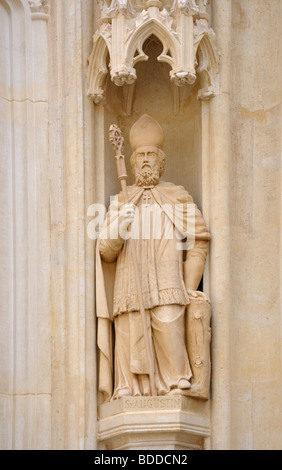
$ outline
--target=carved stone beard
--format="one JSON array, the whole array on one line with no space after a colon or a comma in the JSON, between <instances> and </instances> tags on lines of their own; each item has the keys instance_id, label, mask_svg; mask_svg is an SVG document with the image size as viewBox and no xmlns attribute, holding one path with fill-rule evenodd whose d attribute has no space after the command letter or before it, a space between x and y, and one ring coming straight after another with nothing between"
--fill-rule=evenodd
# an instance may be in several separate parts
<instances>
[{"instance_id":1,"label":"carved stone beard","mask_svg":"<svg viewBox=\"0 0 282 470\"><path fill-rule=\"evenodd\" d=\"M160 173L159 168L155 169L148 165L144 166L146 167L140 169L139 171L135 170L135 175L136 185L141 187L146 186L154 186L158 184L160 177Z\"/></svg>"}]
</instances>

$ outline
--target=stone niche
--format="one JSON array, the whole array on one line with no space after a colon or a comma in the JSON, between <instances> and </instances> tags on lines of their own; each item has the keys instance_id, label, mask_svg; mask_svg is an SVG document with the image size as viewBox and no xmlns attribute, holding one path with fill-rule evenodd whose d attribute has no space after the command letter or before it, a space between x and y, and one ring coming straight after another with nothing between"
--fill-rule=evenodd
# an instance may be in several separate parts
<instances>
[{"instance_id":1,"label":"stone niche","mask_svg":"<svg viewBox=\"0 0 282 470\"><path fill-rule=\"evenodd\" d=\"M143 50L149 57L148 61L137 63L136 68L138 78L136 83L119 88L115 86L108 76L107 83L107 102L105 106L108 122L117 122L123 133L125 140L125 153L129 158L131 151L128 142L128 132L135 121L144 113L151 115L162 125L166 136L165 145L165 152L167 159L165 174L162 178L166 181L171 181L190 188L190 193L195 197L195 202L201 206L201 111L201 103L197 98L199 84L185 86L180 88L171 82L169 75L170 68L168 64L158 62L157 58L162 53L162 45L156 36L152 35L144 43ZM113 151L109 144L106 158L109 172L116 171L113 162ZM115 173L113 172L114 188L108 187L112 195L119 188ZM132 109L126 111L127 100L131 100ZM128 171L131 172L130 165L127 165ZM131 174L129 183L133 181Z\"/></svg>"},{"instance_id":2,"label":"stone niche","mask_svg":"<svg viewBox=\"0 0 282 470\"><path fill-rule=\"evenodd\" d=\"M104 170L105 180L101 181L101 172L96 185L100 198L102 193L107 204L110 197L120 190L113 163L113 151L108 138L108 130L111 123L116 123L122 131L125 139L125 155L130 157L131 152L128 142L128 132L133 123L144 113L148 113L161 123L166 135L165 152L167 159L166 170L163 179L185 186L193 197L197 205L202 209L202 143L208 137L202 127L204 105L217 93L218 56L215 46L214 33L209 24L209 7L206 0L172 0L160 2L131 1L125 0L114 1L100 0L96 6L97 27L93 40L93 50L89 59L89 87L88 94L95 104L95 156L98 168ZM123 59L127 64L119 64L119 69L128 68L132 71L118 80L113 74L113 63L117 63ZM172 74L173 55L176 56L178 75L183 78L178 80ZM120 50L128 51L126 58L117 57L116 45L118 41ZM179 56L189 58L180 62ZM127 58L133 49L131 61ZM127 169L131 176L128 164ZM132 183L132 177L128 183ZM190 67L186 66L187 61Z\"/></svg>"},{"instance_id":3,"label":"stone niche","mask_svg":"<svg viewBox=\"0 0 282 470\"><path fill-rule=\"evenodd\" d=\"M131 126L143 114L151 114L162 126L166 137L164 150L167 160L163 180L184 186L192 196L207 222L209 220L206 183L207 179L209 138L208 127L209 100L216 94L218 58L215 46L214 34L210 26L210 7L205 0L168 1L162 2L116 1L99 1L96 7L96 30L93 40L93 50L89 60L89 96L95 104L95 134L94 138L96 175L95 174L96 201L108 205L111 197L120 191L120 184L117 178L113 150L108 138L110 124L117 124L123 133L125 142L124 153L126 157L129 176L128 185L133 183L129 160L131 153L128 136ZM100 449L203 449L208 447L209 437L209 400L201 400L190 397L173 396L169 397L149 397L123 398L98 406L98 440ZM204 279L204 289L208 296L208 272ZM138 32L138 41L134 43L134 37Z\"/></svg>"}]
</instances>

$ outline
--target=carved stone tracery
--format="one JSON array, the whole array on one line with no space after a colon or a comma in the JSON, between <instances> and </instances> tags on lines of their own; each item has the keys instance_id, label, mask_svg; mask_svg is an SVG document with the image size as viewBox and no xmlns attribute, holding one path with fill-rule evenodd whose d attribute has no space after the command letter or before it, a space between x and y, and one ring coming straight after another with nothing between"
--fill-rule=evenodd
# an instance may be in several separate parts
<instances>
[{"instance_id":1,"label":"carved stone tracery","mask_svg":"<svg viewBox=\"0 0 282 470\"><path fill-rule=\"evenodd\" d=\"M134 0L98 0L101 14L99 29L95 32L93 50L89 60L89 89L88 93L95 103L99 104L104 98L105 79L109 70L111 78L115 85L120 86L133 84L137 78L135 66L139 62L148 60L148 56L143 52L144 41L154 34L161 42L164 50L158 58L158 62L166 62L171 67L170 78L175 85L182 86L186 84L193 85L198 76L202 84L202 89L199 93L199 99L208 99L216 94L216 78L218 70L218 57L215 45L213 30L208 26L207 0L168 0L161 2L157 0L142 1ZM107 62L109 56L109 66Z\"/></svg>"}]
</instances>

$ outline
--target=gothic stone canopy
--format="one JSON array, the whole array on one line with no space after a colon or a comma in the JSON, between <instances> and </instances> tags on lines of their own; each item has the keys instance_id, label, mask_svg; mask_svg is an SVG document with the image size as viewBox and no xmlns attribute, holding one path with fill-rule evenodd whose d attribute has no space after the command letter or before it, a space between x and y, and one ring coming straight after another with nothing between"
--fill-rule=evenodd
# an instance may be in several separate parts
<instances>
[{"instance_id":1,"label":"gothic stone canopy","mask_svg":"<svg viewBox=\"0 0 282 470\"><path fill-rule=\"evenodd\" d=\"M137 75L135 67L138 62L148 60L148 56L143 51L144 42L152 35L157 36L163 47L162 53L158 56L158 61L167 63L171 66L170 77L173 83L178 86L195 83L197 76L200 80L202 87L199 93L199 99L208 99L216 94L216 78L218 70L218 57L215 45L215 36L213 31L209 26L209 16L207 12L207 0L166 0L162 1L154 0L145 1L135 0L99 0L100 14L99 27L93 38L94 45L89 61L89 95L97 105L103 100L105 92L105 79L109 71L112 80L115 85L133 84L137 80Z\"/></svg>"}]
</instances>

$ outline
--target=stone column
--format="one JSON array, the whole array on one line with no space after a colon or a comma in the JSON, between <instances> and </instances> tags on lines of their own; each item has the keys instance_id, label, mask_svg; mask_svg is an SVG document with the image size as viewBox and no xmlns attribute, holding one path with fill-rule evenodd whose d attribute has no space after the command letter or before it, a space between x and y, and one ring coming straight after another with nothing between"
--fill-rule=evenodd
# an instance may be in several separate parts
<instances>
[{"instance_id":1,"label":"stone column","mask_svg":"<svg viewBox=\"0 0 282 470\"><path fill-rule=\"evenodd\" d=\"M0 391L1 417L0 433L1 449L50 449L51 409L51 393L50 304L50 243L48 156L48 88L47 69L48 61L47 28L48 16L47 11L37 12L30 9L30 2L17 0L3 0L0 5L1 54L1 125L3 133L1 140L1 211L1 274L0 289L2 315L0 345L1 369Z\"/></svg>"},{"instance_id":2,"label":"stone column","mask_svg":"<svg viewBox=\"0 0 282 470\"><path fill-rule=\"evenodd\" d=\"M50 127L51 237L51 269L52 347L52 449L78 449L95 448L96 399L95 336L94 297L94 244L87 236L87 207L94 202L93 193L94 171L92 145L93 105L87 97L86 82L87 59L91 51L92 39L93 1L88 0L51 0L49 38L50 49L49 86L50 97L49 114Z\"/></svg>"},{"instance_id":3,"label":"stone column","mask_svg":"<svg viewBox=\"0 0 282 470\"><path fill-rule=\"evenodd\" d=\"M1 207L1 278L0 287L2 320L0 338L1 373L0 378L0 446L4 449L95 449L96 389L94 314L94 242L87 237L87 208L94 202L92 146L93 105L87 97L86 86L87 59L92 49L93 0L53 1L3 0L0 4L0 57L1 61L0 100L1 124L3 133L2 144L0 187Z\"/></svg>"},{"instance_id":4,"label":"stone column","mask_svg":"<svg viewBox=\"0 0 282 470\"><path fill-rule=\"evenodd\" d=\"M90 52L92 36L92 1L69 0L60 2L53 0L50 4L51 17L50 22L49 39L51 47L49 76L50 80L50 105L49 109L50 129L51 230L52 344L52 449L76 449L95 448L95 429L96 413L95 390L94 300L93 296L94 274L94 244L87 236L87 208L93 201L92 124L92 104L86 95L86 75L87 59Z\"/></svg>"},{"instance_id":5,"label":"stone column","mask_svg":"<svg viewBox=\"0 0 282 470\"><path fill-rule=\"evenodd\" d=\"M234 0L232 4L232 87L231 91L232 107L231 111L232 127L232 181L230 192L232 212L231 217L231 265L232 335L229 349L233 351L231 359L231 405L232 419L231 448L236 449L281 449L282 435L281 419L282 415L282 385L281 362L282 346L281 323L281 86L281 0L252 1Z\"/></svg>"},{"instance_id":6,"label":"stone column","mask_svg":"<svg viewBox=\"0 0 282 470\"><path fill-rule=\"evenodd\" d=\"M213 28L216 34L216 42L220 56L219 75L219 93L210 101L210 178L209 182L210 190L210 223L209 227L212 237L209 260L210 274L210 295L212 306L212 395L211 443L212 449L230 449L230 443L230 170L231 148L230 112L231 60L231 18L232 0L213 0L212 7Z\"/></svg>"}]
</instances>

